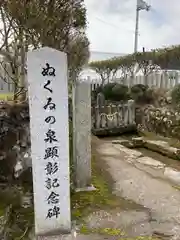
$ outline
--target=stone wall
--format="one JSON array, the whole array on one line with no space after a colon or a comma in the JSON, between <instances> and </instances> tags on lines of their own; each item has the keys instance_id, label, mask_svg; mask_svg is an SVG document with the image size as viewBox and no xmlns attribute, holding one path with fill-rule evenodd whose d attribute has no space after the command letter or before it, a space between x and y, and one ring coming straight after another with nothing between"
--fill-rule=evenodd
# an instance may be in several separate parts
<instances>
[{"instance_id":1,"label":"stone wall","mask_svg":"<svg viewBox=\"0 0 180 240\"><path fill-rule=\"evenodd\" d=\"M22 104L6 103L1 103L0 106L0 182L10 182L18 178L21 174L23 172L31 168L30 147L29 119L29 112L27 103ZM28 181L28 177L26 174L26 178Z\"/></svg>"},{"instance_id":2,"label":"stone wall","mask_svg":"<svg viewBox=\"0 0 180 240\"><path fill-rule=\"evenodd\" d=\"M153 132L162 135L166 137L173 137L179 139L180 139L180 111L174 110L173 108L169 108L165 107L157 108L151 105L152 106L146 106L139 108L138 106L136 109L136 122L140 131L144 131Z\"/></svg>"}]
</instances>

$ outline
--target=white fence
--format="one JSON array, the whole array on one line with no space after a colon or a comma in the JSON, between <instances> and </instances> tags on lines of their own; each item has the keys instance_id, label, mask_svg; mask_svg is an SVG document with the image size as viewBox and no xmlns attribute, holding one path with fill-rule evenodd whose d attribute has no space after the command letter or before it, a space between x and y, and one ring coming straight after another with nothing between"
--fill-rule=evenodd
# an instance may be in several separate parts
<instances>
[{"instance_id":1,"label":"white fence","mask_svg":"<svg viewBox=\"0 0 180 240\"><path fill-rule=\"evenodd\" d=\"M146 85L146 81L149 87L161 88L166 89L171 89L179 83L180 83L180 73L178 72L154 72L152 73L145 77L146 76L137 76L134 78L129 78L124 81L126 85L131 86L137 84L142 84Z\"/></svg>"},{"instance_id":2,"label":"white fence","mask_svg":"<svg viewBox=\"0 0 180 240\"><path fill-rule=\"evenodd\" d=\"M132 86L138 84L142 84L146 85L146 81L149 87L151 87L167 89L171 89L175 86L180 83L180 72L178 71L177 71L157 72L159 71L155 72L154 72L145 77L145 76L140 75L132 78L129 77L125 79L119 78L115 78L110 80L109 82L115 82L127 85L128 86ZM86 81L90 82L92 87L91 86L92 90L94 90L101 85L101 80L100 78L96 78L96 79L89 76L86 76L88 77L80 80L82 81Z\"/></svg>"}]
</instances>

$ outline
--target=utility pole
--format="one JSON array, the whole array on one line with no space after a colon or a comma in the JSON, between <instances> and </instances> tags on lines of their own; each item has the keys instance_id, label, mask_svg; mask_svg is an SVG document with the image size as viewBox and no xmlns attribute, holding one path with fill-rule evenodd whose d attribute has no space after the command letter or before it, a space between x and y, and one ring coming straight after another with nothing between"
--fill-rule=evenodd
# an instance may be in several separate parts
<instances>
[{"instance_id":1,"label":"utility pole","mask_svg":"<svg viewBox=\"0 0 180 240\"><path fill-rule=\"evenodd\" d=\"M143 10L149 11L151 7L151 6L147 4L144 0L137 0L136 9L136 20L135 29L135 33L134 48L134 49L135 54L138 50L138 42L139 26L139 13L142 9Z\"/></svg>"},{"instance_id":2,"label":"utility pole","mask_svg":"<svg viewBox=\"0 0 180 240\"><path fill-rule=\"evenodd\" d=\"M139 24L139 11L137 6L136 9L136 19L135 34L134 48L134 52L136 53L138 48L138 38Z\"/></svg>"}]
</instances>

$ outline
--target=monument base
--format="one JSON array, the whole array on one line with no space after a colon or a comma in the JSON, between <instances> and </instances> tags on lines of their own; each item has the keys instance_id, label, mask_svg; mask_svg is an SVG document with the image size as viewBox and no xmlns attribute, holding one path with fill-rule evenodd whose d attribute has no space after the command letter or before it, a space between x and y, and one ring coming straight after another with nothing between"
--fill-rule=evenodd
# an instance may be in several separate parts
<instances>
[{"instance_id":1,"label":"monument base","mask_svg":"<svg viewBox=\"0 0 180 240\"><path fill-rule=\"evenodd\" d=\"M76 230L72 230L72 232L68 234L65 234L53 236L38 236L34 239L32 240L75 240L77 236Z\"/></svg>"},{"instance_id":2,"label":"monument base","mask_svg":"<svg viewBox=\"0 0 180 240\"><path fill-rule=\"evenodd\" d=\"M85 192L96 191L97 189L92 185L90 186L88 186L83 188L79 188L75 189L75 192Z\"/></svg>"}]
</instances>

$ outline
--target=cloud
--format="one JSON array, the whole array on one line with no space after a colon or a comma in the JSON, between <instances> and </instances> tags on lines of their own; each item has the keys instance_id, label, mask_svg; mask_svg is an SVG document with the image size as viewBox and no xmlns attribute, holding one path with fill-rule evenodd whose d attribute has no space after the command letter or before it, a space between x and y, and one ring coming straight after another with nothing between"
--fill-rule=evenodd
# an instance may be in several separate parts
<instances>
[{"instance_id":1,"label":"cloud","mask_svg":"<svg viewBox=\"0 0 180 240\"><path fill-rule=\"evenodd\" d=\"M134 48L134 38L135 18L136 0L105 0L101 1L93 0L84 0L87 7L88 26L87 33L91 44L90 46L91 50L107 52L132 53ZM180 0L146 0L152 7L151 12L141 11L140 13L139 36L139 40L138 49L141 50L143 46L148 50L176 44L180 44L180 25L178 20L180 12Z\"/></svg>"}]
</instances>

